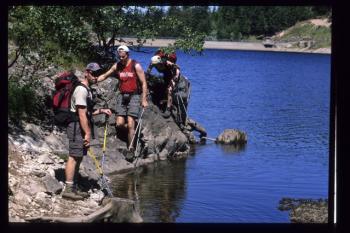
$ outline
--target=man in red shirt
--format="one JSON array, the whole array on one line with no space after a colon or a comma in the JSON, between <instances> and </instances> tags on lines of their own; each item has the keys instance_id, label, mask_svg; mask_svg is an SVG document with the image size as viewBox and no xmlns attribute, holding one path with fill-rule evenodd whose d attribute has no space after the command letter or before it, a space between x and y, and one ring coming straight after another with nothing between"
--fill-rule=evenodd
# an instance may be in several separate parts
<instances>
[{"instance_id":1,"label":"man in red shirt","mask_svg":"<svg viewBox=\"0 0 350 233\"><path fill-rule=\"evenodd\" d=\"M120 61L112 66L107 72L97 77L97 82L103 81L108 77L114 73L119 80L119 84L118 86L120 93L117 97L116 118L116 122L117 128L125 127L125 120L127 120L128 138L128 148L133 152L133 145L130 145L135 132L135 120L139 115L141 109L141 105L145 109L148 105L147 98L147 85L144 72L142 67L139 63L129 57L129 49L126 45L122 45L117 48L117 50Z\"/></svg>"}]
</instances>

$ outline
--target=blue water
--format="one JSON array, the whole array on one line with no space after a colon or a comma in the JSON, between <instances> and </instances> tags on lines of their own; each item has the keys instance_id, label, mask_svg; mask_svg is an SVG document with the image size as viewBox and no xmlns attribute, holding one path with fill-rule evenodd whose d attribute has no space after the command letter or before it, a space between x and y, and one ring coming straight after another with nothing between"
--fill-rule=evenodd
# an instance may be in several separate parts
<instances>
[{"instance_id":1,"label":"blue water","mask_svg":"<svg viewBox=\"0 0 350 233\"><path fill-rule=\"evenodd\" d=\"M328 198L330 83L330 56L317 54L285 53L217 50L206 50L203 56L192 56L178 52L178 63L184 75L188 77L192 85L191 97L188 112L191 117L205 127L210 137L215 137L228 128L240 129L248 134L248 143L244 148L238 151L209 142L202 146L196 146L194 155L185 160L156 165L145 169L138 175L140 203L143 219L148 222L195 222L266 223L289 223L288 213L277 210L279 201L284 197L299 198ZM146 71L151 54L133 52L132 57L138 59ZM120 189L116 192L121 196L131 197L130 185L128 195ZM120 177L117 186L126 180L135 180L135 174L132 178Z\"/></svg>"}]
</instances>

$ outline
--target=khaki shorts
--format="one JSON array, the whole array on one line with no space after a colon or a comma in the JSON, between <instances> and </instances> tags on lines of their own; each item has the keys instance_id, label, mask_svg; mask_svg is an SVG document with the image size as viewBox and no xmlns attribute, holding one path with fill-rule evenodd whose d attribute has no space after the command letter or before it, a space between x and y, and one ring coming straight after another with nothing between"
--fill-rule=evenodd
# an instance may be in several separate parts
<instances>
[{"instance_id":1,"label":"khaki shorts","mask_svg":"<svg viewBox=\"0 0 350 233\"><path fill-rule=\"evenodd\" d=\"M70 122L67 128L67 134L69 141L69 155L71 156L78 157L82 157L86 155L87 155L87 148L83 146L84 140L84 134L80 127L80 126L79 122ZM75 135L75 140L74 137L74 124L76 124Z\"/></svg>"},{"instance_id":2,"label":"khaki shorts","mask_svg":"<svg viewBox=\"0 0 350 233\"><path fill-rule=\"evenodd\" d=\"M119 116L127 116L138 117L141 109L140 96L139 94L119 94L117 97L116 111L116 115Z\"/></svg>"}]
</instances>

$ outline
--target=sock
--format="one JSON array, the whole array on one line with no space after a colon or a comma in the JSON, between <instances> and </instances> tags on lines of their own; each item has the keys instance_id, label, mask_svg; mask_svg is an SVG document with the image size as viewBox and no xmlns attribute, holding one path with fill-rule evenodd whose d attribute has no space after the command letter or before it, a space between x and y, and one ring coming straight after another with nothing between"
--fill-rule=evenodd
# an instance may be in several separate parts
<instances>
[{"instance_id":1,"label":"sock","mask_svg":"<svg viewBox=\"0 0 350 233\"><path fill-rule=\"evenodd\" d=\"M73 186L74 182L72 181L66 181L65 184L68 185Z\"/></svg>"}]
</instances>

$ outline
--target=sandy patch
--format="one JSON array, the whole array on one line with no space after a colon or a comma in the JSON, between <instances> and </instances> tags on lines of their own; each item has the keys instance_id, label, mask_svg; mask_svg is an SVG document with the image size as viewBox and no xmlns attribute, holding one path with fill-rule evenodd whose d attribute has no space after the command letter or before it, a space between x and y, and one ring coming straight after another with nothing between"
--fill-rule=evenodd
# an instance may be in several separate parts
<instances>
[{"instance_id":1,"label":"sandy patch","mask_svg":"<svg viewBox=\"0 0 350 233\"><path fill-rule=\"evenodd\" d=\"M317 26L319 26L330 27L331 23L327 20L329 19L311 19L309 22Z\"/></svg>"}]
</instances>

